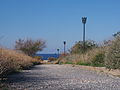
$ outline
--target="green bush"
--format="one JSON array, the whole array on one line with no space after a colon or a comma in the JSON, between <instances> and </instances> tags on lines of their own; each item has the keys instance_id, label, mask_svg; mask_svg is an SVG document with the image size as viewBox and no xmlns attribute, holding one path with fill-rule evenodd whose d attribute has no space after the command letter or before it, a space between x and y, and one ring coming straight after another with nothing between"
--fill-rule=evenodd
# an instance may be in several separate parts
<instances>
[{"instance_id":1,"label":"green bush","mask_svg":"<svg viewBox=\"0 0 120 90\"><path fill-rule=\"evenodd\" d=\"M97 53L99 54L95 55L92 61L92 65L95 66L104 66L104 63L105 53Z\"/></svg>"},{"instance_id":2,"label":"green bush","mask_svg":"<svg viewBox=\"0 0 120 90\"><path fill-rule=\"evenodd\" d=\"M105 66L110 69L120 69L120 37L119 36L115 38L112 42L112 44L108 49L107 54L106 52Z\"/></svg>"}]
</instances>

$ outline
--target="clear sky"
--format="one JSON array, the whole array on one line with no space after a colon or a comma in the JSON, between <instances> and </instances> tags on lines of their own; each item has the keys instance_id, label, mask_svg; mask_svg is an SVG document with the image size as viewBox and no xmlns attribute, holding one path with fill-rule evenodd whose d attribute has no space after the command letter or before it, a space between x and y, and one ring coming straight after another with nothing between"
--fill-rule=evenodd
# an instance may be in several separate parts
<instances>
[{"instance_id":1,"label":"clear sky","mask_svg":"<svg viewBox=\"0 0 120 90\"><path fill-rule=\"evenodd\" d=\"M68 49L77 41L82 40L82 26L81 17L85 16L87 17L86 30L86 39L95 40L96 42L100 42L106 39L107 39L111 38L112 34L118 32L116 31L120 31L120 0L0 0L0 44L8 48L14 48L15 42L16 40L20 38L24 39L25 38L42 39L46 41L47 48L45 50L40 53L56 53L56 49L59 47L62 53L63 49L63 41L67 41L67 49Z\"/></svg>"}]
</instances>

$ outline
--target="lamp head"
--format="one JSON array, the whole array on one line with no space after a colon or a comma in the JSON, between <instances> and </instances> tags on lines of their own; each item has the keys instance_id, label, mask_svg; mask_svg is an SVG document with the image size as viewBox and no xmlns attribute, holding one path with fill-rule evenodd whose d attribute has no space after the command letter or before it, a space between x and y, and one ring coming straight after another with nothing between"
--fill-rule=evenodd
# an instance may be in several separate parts
<instances>
[{"instance_id":1,"label":"lamp head","mask_svg":"<svg viewBox=\"0 0 120 90\"><path fill-rule=\"evenodd\" d=\"M59 51L59 49L56 50Z\"/></svg>"},{"instance_id":2,"label":"lamp head","mask_svg":"<svg viewBox=\"0 0 120 90\"><path fill-rule=\"evenodd\" d=\"M66 42L66 41L63 42L65 46Z\"/></svg>"},{"instance_id":3,"label":"lamp head","mask_svg":"<svg viewBox=\"0 0 120 90\"><path fill-rule=\"evenodd\" d=\"M82 23L85 24L86 24L87 17L82 17Z\"/></svg>"}]
</instances>

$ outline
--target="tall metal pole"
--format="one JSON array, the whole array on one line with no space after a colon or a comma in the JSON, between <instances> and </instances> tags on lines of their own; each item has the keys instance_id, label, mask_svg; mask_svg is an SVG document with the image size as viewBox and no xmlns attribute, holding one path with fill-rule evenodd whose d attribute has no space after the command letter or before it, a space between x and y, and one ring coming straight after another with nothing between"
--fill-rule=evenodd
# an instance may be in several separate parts
<instances>
[{"instance_id":1,"label":"tall metal pole","mask_svg":"<svg viewBox=\"0 0 120 90\"><path fill-rule=\"evenodd\" d=\"M66 53L66 41L62 42L64 43L64 57Z\"/></svg>"},{"instance_id":2,"label":"tall metal pole","mask_svg":"<svg viewBox=\"0 0 120 90\"><path fill-rule=\"evenodd\" d=\"M88 17L82 17L83 29L83 52L85 52L85 26L87 18Z\"/></svg>"},{"instance_id":3,"label":"tall metal pole","mask_svg":"<svg viewBox=\"0 0 120 90\"><path fill-rule=\"evenodd\" d=\"M85 24L83 24L83 49L84 51L82 52L85 52Z\"/></svg>"}]
</instances>

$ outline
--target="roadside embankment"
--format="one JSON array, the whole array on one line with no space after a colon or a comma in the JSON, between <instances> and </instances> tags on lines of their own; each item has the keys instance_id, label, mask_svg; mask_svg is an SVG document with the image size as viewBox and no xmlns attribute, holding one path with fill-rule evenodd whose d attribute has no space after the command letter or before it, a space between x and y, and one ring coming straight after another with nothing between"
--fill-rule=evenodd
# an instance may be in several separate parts
<instances>
[{"instance_id":1,"label":"roadside embankment","mask_svg":"<svg viewBox=\"0 0 120 90\"><path fill-rule=\"evenodd\" d=\"M118 69L112 69L110 70L105 67L97 67L89 66L77 65L65 64L66 65L75 67L79 67L81 69L91 70L96 71L102 73L106 73L106 74L120 77L120 70Z\"/></svg>"},{"instance_id":2,"label":"roadside embankment","mask_svg":"<svg viewBox=\"0 0 120 90\"><path fill-rule=\"evenodd\" d=\"M24 55L26 54L15 52L17 51L5 49L4 48L0 48L0 78L6 77L9 73L18 71L22 69L26 69L34 65L35 64L36 64L40 63L41 62L36 59L32 59L34 58Z\"/></svg>"}]
</instances>

